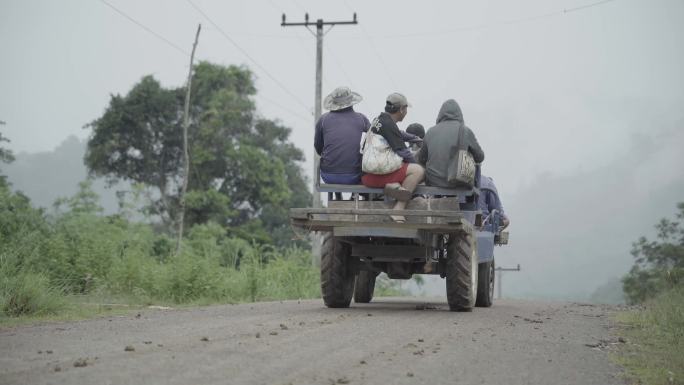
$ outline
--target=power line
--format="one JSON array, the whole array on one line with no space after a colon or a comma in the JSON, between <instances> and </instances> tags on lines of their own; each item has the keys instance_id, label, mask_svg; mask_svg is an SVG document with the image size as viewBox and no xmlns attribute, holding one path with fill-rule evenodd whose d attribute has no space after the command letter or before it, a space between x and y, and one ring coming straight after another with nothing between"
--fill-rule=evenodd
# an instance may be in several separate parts
<instances>
[{"instance_id":1,"label":"power line","mask_svg":"<svg viewBox=\"0 0 684 385\"><path fill-rule=\"evenodd\" d=\"M262 95L259 95L259 98L272 104L282 109L303 120L307 122L308 123L310 123L311 117L303 116L305 115L296 112L289 108L284 106L278 102L275 101Z\"/></svg>"},{"instance_id":2,"label":"power line","mask_svg":"<svg viewBox=\"0 0 684 385\"><path fill-rule=\"evenodd\" d=\"M162 36L155 32L151 29L140 22L134 19L124 12L111 4L104 0L100 1L115 11L143 29L154 36L178 51L190 57L190 54L185 51L181 48ZM261 95L257 95L257 99L262 99L290 113L295 116L304 120L309 120L311 117L306 117L302 114L298 113L287 107L279 103L260 94Z\"/></svg>"},{"instance_id":3,"label":"power line","mask_svg":"<svg viewBox=\"0 0 684 385\"><path fill-rule=\"evenodd\" d=\"M330 49L330 45L326 49L327 52L330 53L333 58L333 60L337 66L339 70L352 88L355 89L357 88L344 68L341 63L341 61L334 51Z\"/></svg>"},{"instance_id":4,"label":"power line","mask_svg":"<svg viewBox=\"0 0 684 385\"><path fill-rule=\"evenodd\" d=\"M142 28L149 33L159 39L186 56L190 56L190 54L175 44L154 31L125 13L110 3L104 0L99 0L103 3L130 21Z\"/></svg>"},{"instance_id":5,"label":"power line","mask_svg":"<svg viewBox=\"0 0 684 385\"><path fill-rule=\"evenodd\" d=\"M568 13L585 9L601 5L615 0L602 0L604 1L600 1L582 6L566 9L563 10L563 13Z\"/></svg>"},{"instance_id":6,"label":"power line","mask_svg":"<svg viewBox=\"0 0 684 385\"><path fill-rule=\"evenodd\" d=\"M333 61L348 83L352 88L356 88L353 82L348 74L344 69L339 58L332 49L328 46L325 51L331 54ZM306 9L296 0L292 0L292 3L296 5L302 12L306 13ZM278 8L271 0L269 0L269 4L281 14L285 13ZM332 86L332 84L326 76L325 74L322 74L324 82ZM299 33L297 36L299 38L298 42L301 46L302 41L302 37ZM311 30L308 31L312 32Z\"/></svg>"},{"instance_id":7,"label":"power line","mask_svg":"<svg viewBox=\"0 0 684 385\"><path fill-rule=\"evenodd\" d=\"M288 94L297 102L308 112L310 111L309 107L298 98L297 95L292 92L288 89L275 77L264 67L260 64L253 58L241 47L222 29L204 12L196 5L194 4L192 0L187 0L188 3L210 23L237 49L246 57L256 66L260 69L284 91Z\"/></svg>"},{"instance_id":8,"label":"power line","mask_svg":"<svg viewBox=\"0 0 684 385\"><path fill-rule=\"evenodd\" d=\"M304 45L303 41L307 38L300 33L297 29L295 37L298 45L305 56L311 54ZM273 3L273 0L268 0L269 5L278 12L279 15L285 13L284 11ZM323 75L323 79L325 83L330 83L328 79L324 73ZM296 5L302 9L304 8L300 4L295 2ZM313 31L309 30L310 34ZM305 9L303 12L306 13Z\"/></svg>"},{"instance_id":9,"label":"power line","mask_svg":"<svg viewBox=\"0 0 684 385\"><path fill-rule=\"evenodd\" d=\"M380 54L372 38L368 33L364 25L360 23L361 30L369 44L376 57L383 68L386 75L390 82L392 87L397 90L396 83L389 70L389 68ZM342 1L351 12L355 12L348 3L347 0Z\"/></svg>"},{"instance_id":10,"label":"power line","mask_svg":"<svg viewBox=\"0 0 684 385\"><path fill-rule=\"evenodd\" d=\"M104 0L99 0L103 3L111 8L115 11L143 29L155 37L159 39L173 48L189 57L191 55L175 44L154 31L140 22L134 19L127 14L121 10L117 8L110 3ZM311 117L305 117L303 114L296 112L289 108L273 100L268 98L261 94L257 95L257 99L263 100L270 103L295 116L304 120L309 120Z\"/></svg>"},{"instance_id":11,"label":"power line","mask_svg":"<svg viewBox=\"0 0 684 385\"><path fill-rule=\"evenodd\" d=\"M496 23L482 24L472 26L458 27L447 30L431 32L399 34L391 35L385 35L382 37L389 38L414 37L431 36L449 34L457 32L479 30L505 25L514 25L561 15L573 12L579 11L598 6L611 2L616 0L603 0L584 5L541 14L514 19L501 21Z\"/></svg>"}]
</instances>

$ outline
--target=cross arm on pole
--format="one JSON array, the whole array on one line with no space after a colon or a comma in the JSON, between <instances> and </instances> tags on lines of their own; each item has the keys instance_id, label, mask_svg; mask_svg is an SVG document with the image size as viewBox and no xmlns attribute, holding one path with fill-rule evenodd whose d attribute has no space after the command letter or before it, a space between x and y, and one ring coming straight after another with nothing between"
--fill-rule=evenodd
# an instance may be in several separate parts
<instances>
[{"instance_id":1,"label":"cross arm on pole","mask_svg":"<svg viewBox=\"0 0 684 385\"><path fill-rule=\"evenodd\" d=\"M357 15L355 12L353 15L353 21L324 21L321 19L314 21L309 21L309 14L305 14L305 22L286 22L286 14L283 13L282 16L281 26L285 27L286 26L306 26L333 25L354 25L358 24Z\"/></svg>"}]
</instances>

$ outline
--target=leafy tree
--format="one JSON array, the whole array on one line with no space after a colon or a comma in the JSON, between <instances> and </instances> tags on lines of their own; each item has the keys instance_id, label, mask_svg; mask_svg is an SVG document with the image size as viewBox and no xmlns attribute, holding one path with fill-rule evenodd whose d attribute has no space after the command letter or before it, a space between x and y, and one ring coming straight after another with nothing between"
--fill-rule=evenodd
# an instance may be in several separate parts
<instances>
[{"instance_id":1,"label":"leafy tree","mask_svg":"<svg viewBox=\"0 0 684 385\"><path fill-rule=\"evenodd\" d=\"M69 207L69 214L101 214L104 210L99 203L99 196L92 188L93 181L88 179L79 183L79 189L76 194L71 197L65 198L59 198L55 201L54 205L57 210L64 206Z\"/></svg>"},{"instance_id":2,"label":"leafy tree","mask_svg":"<svg viewBox=\"0 0 684 385\"><path fill-rule=\"evenodd\" d=\"M11 150L4 148L0 146L0 163L9 163L13 162L15 158ZM3 142L9 142L9 139L3 136L0 131L0 145ZM6 185L7 184L5 176L0 175L0 185ZM0 121L0 124L4 125L5 123L2 121Z\"/></svg>"},{"instance_id":3,"label":"leafy tree","mask_svg":"<svg viewBox=\"0 0 684 385\"><path fill-rule=\"evenodd\" d=\"M6 179L4 175L0 175L0 256L10 253L14 254L17 249L22 245L29 244L33 241L42 237L47 229L43 211L32 207L29 198L21 192L13 192L10 184ZM14 161L14 156L10 150L0 147L0 163L9 163ZM35 243L29 248L24 248L24 254L29 254L35 251ZM0 133L0 143L10 141ZM23 263L22 258L17 261ZM0 124L5 124L1 120Z\"/></svg>"},{"instance_id":4,"label":"leafy tree","mask_svg":"<svg viewBox=\"0 0 684 385\"><path fill-rule=\"evenodd\" d=\"M12 152L8 149L0 147L0 162L5 163L9 163L15 160ZM3 142L9 142L9 140L0 133L0 143Z\"/></svg>"},{"instance_id":5,"label":"leafy tree","mask_svg":"<svg viewBox=\"0 0 684 385\"><path fill-rule=\"evenodd\" d=\"M203 61L195 67L192 84L189 137L189 147L191 162L186 207L186 226L210 222L237 228L245 226L255 235L243 234L248 238L261 238L252 231L256 223L264 229L265 241L273 241L269 233L276 229L280 232L287 223L286 207L301 200L307 202L310 198L299 162L304 159L303 154L289 141L290 129L270 120L257 117L253 97L256 93L252 73L246 67L214 65ZM88 125L93 130L84 161L92 175L106 177L111 182L121 179L144 184L157 190L148 208L149 214L158 215L169 228L178 220L180 184L182 176L182 116L184 88L165 88L151 76L146 76L124 96L113 95L104 114ZM273 234L278 241L283 237Z\"/></svg>"},{"instance_id":6,"label":"leafy tree","mask_svg":"<svg viewBox=\"0 0 684 385\"><path fill-rule=\"evenodd\" d=\"M633 244L632 253L635 259L635 263L628 274L623 279L623 288L629 303L640 303L667 289L684 284L684 222L684 201L677 205L678 211L675 221L664 218L656 225L657 233L656 240L651 241L643 237Z\"/></svg>"},{"instance_id":7,"label":"leafy tree","mask_svg":"<svg viewBox=\"0 0 684 385\"><path fill-rule=\"evenodd\" d=\"M20 192L15 192L11 191L10 185L0 177L0 255L9 251L15 251L21 249L23 254L30 254L34 249L36 245L31 243L36 240L42 238L47 229L47 225L43 210L33 208L29 198Z\"/></svg>"},{"instance_id":8,"label":"leafy tree","mask_svg":"<svg viewBox=\"0 0 684 385\"><path fill-rule=\"evenodd\" d=\"M292 207L308 207L312 200L312 196L308 189L307 179L299 163L304 161L304 155L302 151L287 140L292 130L275 122L263 119L254 124L257 135L253 137L255 146L266 148L268 152L279 158L284 163L287 185L291 194L284 204L280 205L268 204L263 207L260 218L264 226L269 232L274 242L279 245L284 245L292 242L293 234L288 217L288 209ZM308 240L297 240L301 244L308 242Z\"/></svg>"},{"instance_id":9,"label":"leafy tree","mask_svg":"<svg viewBox=\"0 0 684 385\"><path fill-rule=\"evenodd\" d=\"M93 175L107 177L112 184L120 179L124 179L156 187L160 198L149 208L160 214L165 222L170 220L168 213L171 209L169 185L178 174L181 167L180 119L178 108L180 95L172 90L165 90L152 76L146 76L124 97L117 95L112 96L109 106L103 116L90 123L93 133L89 140L85 158L86 166Z\"/></svg>"}]
</instances>

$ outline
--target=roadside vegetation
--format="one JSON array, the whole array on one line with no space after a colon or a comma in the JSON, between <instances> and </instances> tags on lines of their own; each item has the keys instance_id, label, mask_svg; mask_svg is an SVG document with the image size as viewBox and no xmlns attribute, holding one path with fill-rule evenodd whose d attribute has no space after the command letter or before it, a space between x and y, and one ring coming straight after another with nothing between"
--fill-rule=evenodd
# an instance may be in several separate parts
<instances>
[{"instance_id":1,"label":"roadside vegetation","mask_svg":"<svg viewBox=\"0 0 684 385\"><path fill-rule=\"evenodd\" d=\"M2 143L10 141L0 133L0 324L11 324L19 318L76 318L138 306L227 303L320 297L319 270L312 266L309 241L291 232L287 210L291 207L306 207L312 200L301 165L305 155L289 139L291 129L258 114L252 97L256 94L252 72L246 67L214 65L203 61L194 67L189 136L190 172L185 200L184 233L178 248L177 231L182 209L180 192L183 175L182 118L184 87L165 88L151 76L145 76L125 95L112 95L103 115L86 125L91 130L84 162L90 174L73 196L58 199L50 209L37 208L2 176L1 165L14 161L13 153ZM127 182L131 190L117 192L120 202L117 214L105 214L92 187L92 178ZM397 294L401 292L388 280L380 280L376 295Z\"/></svg>"},{"instance_id":2,"label":"roadside vegetation","mask_svg":"<svg viewBox=\"0 0 684 385\"><path fill-rule=\"evenodd\" d=\"M684 203L679 203L675 220L663 219L656 225L657 233L656 240L651 241L643 237L634 243L632 253L635 258L635 263L628 275L623 278L623 288L629 304L639 305L637 310L622 313L618 315L618 322L622 325L621 333L626 342L615 357L616 361L626 368L627 377L635 383L652 385L667 384L684 384Z\"/></svg>"},{"instance_id":3,"label":"roadside vegetation","mask_svg":"<svg viewBox=\"0 0 684 385\"><path fill-rule=\"evenodd\" d=\"M153 304L226 303L319 297L318 271L312 267L310 253L298 245L277 247L230 236L226 229L214 223L194 225L184 240L181 254L175 254L175 241L163 232L156 232L153 225L129 221L119 215L101 215L88 182L82 184L79 194L66 200L66 207L50 215L31 207L29 200L19 193L12 192L3 179L0 184L0 306L2 317L59 315L65 312L80 312L72 308L90 300L104 303Z\"/></svg>"},{"instance_id":4,"label":"roadside vegetation","mask_svg":"<svg viewBox=\"0 0 684 385\"><path fill-rule=\"evenodd\" d=\"M120 208L117 213L105 215L89 179L81 183L75 196L60 198L47 210L34 207L28 197L13 189L5 177L0 176L0 318L80 315L93 304L109 303L101 310L119 305L221 303L319 297L318 271L312 267L308 242L296 239L289 226L288 207L305 206L312 199L301 166L304 155L289 139L290 128L258 115L252 98L256 93L252 72L244 67L216 65L204 62L196 65L193 77L190 135L191 172L186 196L185 235L177 248L177 231L181 207L180 185L183 178L182 118L184 87L165 88L151 76L145 76L125 95L112 95L102 115L86 125L91 131L84 161L91 178L103 178L110 182L125 181L133 189L119 192ZM12 162L14 157L4 144L8 139L0 134L0 164Z\"/></svg>"}]
</instances>

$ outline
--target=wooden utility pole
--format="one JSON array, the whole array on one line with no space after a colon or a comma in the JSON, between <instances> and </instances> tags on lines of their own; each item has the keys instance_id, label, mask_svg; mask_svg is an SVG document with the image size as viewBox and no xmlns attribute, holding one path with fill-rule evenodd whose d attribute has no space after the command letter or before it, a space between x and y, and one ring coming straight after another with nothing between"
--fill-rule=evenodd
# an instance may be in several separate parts
<instances>
[{"instance_id":1,"label":"wooden utility pole","mask_svg":"<svg viewBox=\"0 0 684 385\"><path fill-rule=\"evenodd\" d=\"M498 278L498 293L497 298L500 299L502 298L502 276L504 271L521 271L520 264L519 265L518 263L517 268L508 268L496 267L495 270L497 272Z\"/></svg>"},{"instance_id":2,"label":"wooden utility pole","mask_svg":"<svg viewBox=\"0 0 684 385\"><path fill-rule=\"evenodd\" d=\"M186 88L186 92L184 104L183 129L184 170L180 201L180 216L178 226L178 236L177 241L176 254L181 253L181 247L184 227L185 207L185 197L187 189L190 170L190 162L188 146L188 131L190 119L189 118L189 110L191 90L194 56L201 28L201 24L199 24L196 33L190 58L190 66Z\"/></svg>"},{"instance_id":3,"label":"wooden utility pole","mask_svg":"<svg viewBox=\"0 0 684 385\"><path fill-rule=\"evenodd\" d=\"M298 26L303 26L313 33L308 26L316 26L316 67L315 90L314 117L314 125L318 120L322 113L322 80L323 38L324 36L323 27L327 25L331 27L329 30L336 25L358 25L356 13L353 13L353 21L340 21L326 22L322 19L317 19L316 22L310 22L308 13L305 13L305 22L290 23L286 22L286 15L282 14L281 27ZM313 198L312 207L317 208L322 207L322 204L319 190L320 180L320 157L314 149L313 156L314 161L313 180ZM312 232L312 264L317 265L320 260L320 238Z\"/></svg>"}]
</instances>

